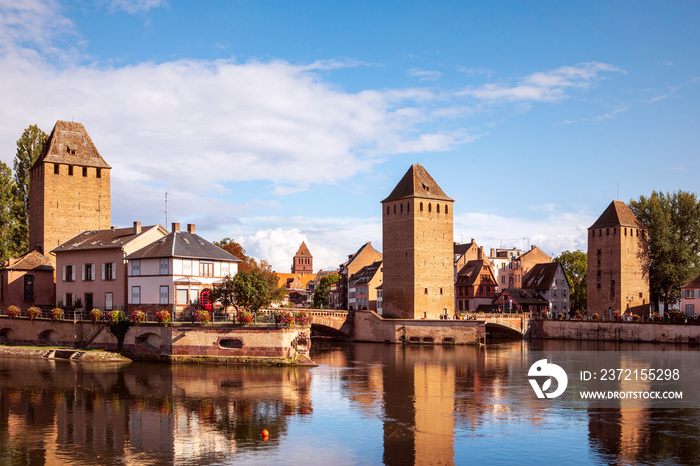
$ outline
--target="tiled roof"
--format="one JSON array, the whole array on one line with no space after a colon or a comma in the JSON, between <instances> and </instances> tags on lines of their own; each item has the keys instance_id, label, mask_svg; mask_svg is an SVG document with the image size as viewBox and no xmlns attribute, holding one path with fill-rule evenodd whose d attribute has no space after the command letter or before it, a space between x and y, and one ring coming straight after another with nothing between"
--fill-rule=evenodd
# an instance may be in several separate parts
<instances>
[{"instance_id":1,"label":"tiled roof","mask_svg":"<svg viewBox=\"0 0 700 466\"><path fill-rule=\"evenodd\" d=\"M369 283L375 275L382 265L382 261L376 261L371 264L362 268L357 272L351 276L351 280L355 280L355 284L362 284Z\"/></svg>"},{"instance_id":2,"label":"tiled roof","mask_svg":"<svg viewBox=\"0 0 700 466\"><path fill-rule=\"evenodd\" d=\"M240 259L199 236L193 233L181 231L175 231L135 252L126 256L126 259L157 258L174 257L204 259L207 260L219 260L240 262Z\"/></svg>"},{"instance_id":3,"label":"tiled roof","mask_svg":"<svg viewBox=\"0 0 700 466\"><path fill-rule=\"evenodd\" d=\"M489 263L483 260L469 260L465 265L457 274L458 280L459 285L471 285L475 284L484 266L488 267ZM461 277L467 277L464 281L460 280Z\"/></svg>"},{"instance_id":4,"label":"tiled roof","mask_svg":"<svg viewBox=\"0 0 700 466\"><path fill-rule=\"evenodd\" d=\"M145 232L158 227L158 225L142 227L141 232L136 234L133 227L116 229L102 230L88 230L81 233L66 241L52 250L51 252L56 253L80 250L110 249L121 248L125 245Z\"/></svg>"},{"instance_id":5,"label":"tiled roof","mask_svg":"<svg viewBox=\"0 0 700 466\"><path fill-rule=\"evenodd\" d=\"M38 165L43 162L46 162L111 169L111 167L106 163L97 150L82 124L77 122L71 122L58 120L56 123L44 147L41 155L34 164L33 167Z\"/></svg>"},{"instance_id":6,"label":"tiled roof","mask_svg":"<svg viewBox=\"0 0 700 466\"><path fill-rule=\"evenodd\" d=\"M278 278L278 285L286 287L288 282L292 280L298 279L301 284L306 287L308 283L314 279L316 275L310 274L281 273L275 272Z\"/></svg>"},{"instance_id":7,"label":"tiled roof","mask_svg":"<svg viewBox=\"0 0 700 466\"><path fill-rule=\"evenodd\" d=\"M305 242L302 242L296 254L295 253L295 257L312 257L312 256Z\"/></svg>"},{"instance_id":8,"label":"tiled roof","mask_svg":"<svg viewBox=\"0 0 700 466\"><path fill-rule=\"evenodd\" d=\"M700 288L700 274L684 285L681 286L682 289L689 288Z\"/></svg>"},{"instance_id":9,"label":"tiled roof","mask_svg":"<svg viewBox=\"0 0 700 466\"><path fill-rule=\"evenodd\" d=\"M504 291L520 304L548 304L548 302L543 299L539 296L535 290L530 289L510 288L506 288Z\"/></svg>"},{"instance_id":10,"label":"tiled roof","mask_svg":"<svg viewBox=\"0 0 700 466\"><path fill-rule=\"evenodd\" d=\"M387 202L400 199L417 197L421 198L452 201L454 200L447 196L423 166L414 163L409 169L388 197L381 202Z\"/></svg>"},{"instance_id":11,"label":"tiled roof","mask_svg":"<svg viewBox=\"0 0 700 466\"><path fill-rule=\"evenodd\" d=\"M637 217L625 203L621 201L613 201L606 209L603 213L589 229L610 227L617 226L622 226L638 228L644 228L644 227Z\"/></svg>"},{"instance_id":12,"label":"tiled roof","mask_svg":"<svg viewBox=\"0 0 700 466\"><path fill-rule=\"evenodd\" d=\"M54 267L52 266L51 259L47 256L43 255L37 251L32 251L14 260L9 260L7 264L0 269L6 270L29 271L53 271Z\"/></svg>"},{"instance_id":13,"label":"tiled roof","mask_svg":"<svg viewBox=\"0 0 700 466\"><path fill-rule=\"evenodd\" d=\"M478 247L476 243L473 240L472 242L463 244L459 244L455 243L454 246L454 254L456 258L460 257L466 253L467 251L473 247L476 248Z\"/></svg>"},{"instance_id":14,"label":"tiled roof","mask_svg":"<svg viewBox=\"0 0 700 466\"><path fill-rule=\"evenodd\" d=\"M550 288L554 280L556 272L561 265L557 262L553 262L551 263L542 263L536 264L524 275L522 283L522 288L526 289L541 290Z\"/></svg>"}]
</instances>

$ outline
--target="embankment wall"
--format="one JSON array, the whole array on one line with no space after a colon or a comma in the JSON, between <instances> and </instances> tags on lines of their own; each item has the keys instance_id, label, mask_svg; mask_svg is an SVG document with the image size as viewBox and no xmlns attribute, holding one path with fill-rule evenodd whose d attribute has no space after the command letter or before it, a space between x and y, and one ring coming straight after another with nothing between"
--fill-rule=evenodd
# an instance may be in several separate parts
<instances>
[{"instance_id":1,"label":"embankment wall","mask_svg":"<svg viewBox=\"0 0 700 466\"><path fill-rule=\"evenodd\" d=\"M356 311L354 317L354 340L366 342L411 343L448 344L470 344L485 343L485 326L484 321L434 320L384 319L373 311Z\"/></svg>"},{"instance_id":2,"label":"embankment wall","mask_svg":"<svg viewBox=\"0 0 700 466\"><path fill-rule=\"evenodd\" d=\"M531 338L570 340L624 341L635 342L700 343L700 325L658 324L624 322L569 321L543 320L534 320L532 324Z\"/></svg>"}]
</instances>

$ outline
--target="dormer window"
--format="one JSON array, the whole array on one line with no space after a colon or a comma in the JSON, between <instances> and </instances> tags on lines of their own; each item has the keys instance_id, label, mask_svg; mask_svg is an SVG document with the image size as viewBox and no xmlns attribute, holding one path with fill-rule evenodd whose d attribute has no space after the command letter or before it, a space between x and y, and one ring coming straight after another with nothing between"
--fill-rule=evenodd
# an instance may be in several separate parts
<instances>
[{"instance_id":1,"label":"dormer window","mask_svg":"<svg viewBox=\"0 0 700 466\"><path fill-rule=\"evenodd\" d=\"M67 150L70 155L76 155L77 153L77 148L74 146L67 146Z\"/></svg>"}]
</instances>

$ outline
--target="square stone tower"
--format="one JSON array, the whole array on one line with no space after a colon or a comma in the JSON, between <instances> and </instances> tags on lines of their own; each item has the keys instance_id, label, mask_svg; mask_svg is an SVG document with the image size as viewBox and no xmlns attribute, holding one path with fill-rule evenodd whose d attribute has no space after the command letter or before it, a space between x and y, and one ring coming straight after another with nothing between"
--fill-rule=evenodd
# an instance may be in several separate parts
<instances>
[{"instance_id":1,"label":"square stone tower","mask_svg":"<svg viewBox=\"0 0 700 466\"><path fill-rule=\"evenodd\" d=\"M291 273L296 274L309 274L313 273L313 258L305 242L303 241L293 259L293 263L291 269Z\"/></svg>"},{"instance_id":2,"label":"square stone tower","mask_svg":"<svg viewBox=\"0 0 700 466\"><path fill-rule=\"evenodd\" d=\"M44 147L41 155L30 169L30 249L48 255L52 249L69 239L86 230L110 229L111 223L110 167L99 154L82 124L77 122L57 121L55 126ZM55 257L51 256L52 260L55 266Z\"/></svg>"},{"instance_id":3,"label":"square stone tower","mask_svg":"<svg viewBox=\"0 0 700 466\"><path fill-rule=\"evenodd\" d=\"M613 201L598 219L588 230L587 304L590 315L596 313L609 319L608 309L624 312L630 309L639 314L648 315L649 293L648 270L648 244L647 231L637 217L625 203L620 201Z\"/></svg>"},{"instance_id":4,"label":"square stone tower","mask_svg":"<svg viewBox=\"0 0 700 466\"><path fill-rule=\"evenodd\" d=\"M454 312L453 235L453 199L449 198L421 165L414 164L407 172L389 196L382 201L383 219L383 271L384 275L383 292L383 316L408 319L438 319L440 315L452 316Z\"/></svg>"}]
</instances>

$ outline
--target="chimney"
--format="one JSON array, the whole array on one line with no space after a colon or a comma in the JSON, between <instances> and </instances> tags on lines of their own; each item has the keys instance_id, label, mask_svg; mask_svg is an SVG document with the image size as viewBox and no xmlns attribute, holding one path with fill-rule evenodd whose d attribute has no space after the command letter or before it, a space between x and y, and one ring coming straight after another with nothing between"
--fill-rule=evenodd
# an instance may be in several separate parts
<instances>
[{"instance_id":1,"label":"chimney","mask_svg":"<svg viewBox=\"0 0 700 466\"><path fill-rule=\"evenodd\" d=\"M180 224L178 223L172 223L171 233L172 232L179 232L180 230Z\"/></svg>"},{"instance_id":2,"label":"chimney","mask_svg":"<svg viewBox=\"0 0 700 466\"><path fill-rule=\"evenodd\" d=\"M490 250L490 257L496 257L495 250L496 249L492 248Z\"/></svg>"},{"instance_id":3,"label":"chimney","mask_svg":"<svg viewBox=\"0 0 700 466\"><path fill-rule=\"evenodd\" d=\"M478 248L478 258L479 260L483 260L484 259L483 246Z\"/></svg>"},{"instance_id":4,"label":"chimney","mask_svg":"<svg viewBox=\"0 0 700 466\"><path fill-rule=\"evenodd\" d=\"M196 233L195 232L195 224L188 224L187 227L187 231L192 234Z\"/></svg>"},{"instance_id":5,"label":"chimney","mask_svg":"<svg viewBox=\"0 0 700 466\"><path fill-rule=\"evenodd\" d=\"M537 247L535 245L531 245L531 250L533 250Z\"/></svg>"},{"instance_id":6,"label":"chimney","mask_svg":"<svg viewBox=\"0 0 700 466\"><path fill-rule=\"evenodd\" d=\"M140 234L142 230L141 223L136 221L134 222L133 223L133 234L136 235Z\"/></svg>"}]
</instances>

